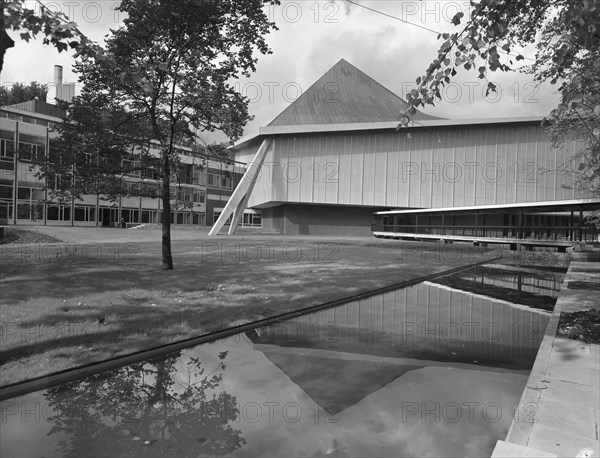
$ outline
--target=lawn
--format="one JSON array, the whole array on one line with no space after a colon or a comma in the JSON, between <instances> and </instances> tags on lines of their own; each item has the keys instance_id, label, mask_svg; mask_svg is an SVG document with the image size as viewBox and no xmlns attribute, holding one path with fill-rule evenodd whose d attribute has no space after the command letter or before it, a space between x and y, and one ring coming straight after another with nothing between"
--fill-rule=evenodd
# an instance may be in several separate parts
<instances>
[{"instance_id":1,"label":"lawn","mask_svg":"<svg viewBox=\"0 0 600 458\"><path fill-rule=\"evenodd\" d=\"M159 231L153 231L157 241L149 242L149 232L139 232L139 242L133 242L129 229L126 237L110 242L103 241L83 243L87 229L79 229L79 241L67 243L13 244L0 246L1 274L1 309L0 386L88 363L98 361L290 311L300 309L496 257L498 251L486 252L473 246L409 242L364 238L337 239L254 235L208 238L205 233L185 233L173 242L175 271L160 270ZM89 232L90 240L102 240L94 237L98 229Z\"/></svg>"}]
</instances>

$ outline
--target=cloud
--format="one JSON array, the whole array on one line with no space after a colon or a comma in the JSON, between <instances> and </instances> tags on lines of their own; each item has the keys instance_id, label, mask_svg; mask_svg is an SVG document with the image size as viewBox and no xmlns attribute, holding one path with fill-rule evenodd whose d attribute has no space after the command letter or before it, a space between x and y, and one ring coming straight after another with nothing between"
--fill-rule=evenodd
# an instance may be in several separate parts
<instances>
[{"instance_id":1,"label":"cloud","mask_svg":"<svg viewBox=\"0 0 600 458\"><path fill-rule=\"evenodd\" d=\"M422 26L441 32L456 30L449 22L456 11L468 12L469 2L460 0L428 1L411 0L362 2L368 7L390 14L410 23L395 20L341 0L330 2L321 1L286 1L267 10L280 29L271 33L267 38L274 54L259 57L257 71L250 77L237 81L239 89L252 100L248 109L256 118L245 127L246 134L257 132L259 127L267 124L292 102L300 89L305 90L342 57L403 98L417 77L423 74L440 46L435 34L418 27ZM535 86L530 75L515 73L492 73L487 77L499 86L501 92L496 101L492 96L485 97L485 81L477 79L476 73L460 70L454 81L444 92L444 100L425 112L444 117L457 118L545 115L557 101L554 88L547 85ZM28 43L23 42L12 32L17 46L7 51L1 83L38 81L44 83L52 82L54 64L64 65L64 81L76 81L76 76L72 71L73 58L65 52L59 54L55 48L41 45L41 40ZM105 35L122 23L121 14L115 11L116 1L58 1L51 4L71 15L82 31L96 41L103 41ZM225 140L223 135L209 134L210 139Z\"/></svg>"}]
</instances>

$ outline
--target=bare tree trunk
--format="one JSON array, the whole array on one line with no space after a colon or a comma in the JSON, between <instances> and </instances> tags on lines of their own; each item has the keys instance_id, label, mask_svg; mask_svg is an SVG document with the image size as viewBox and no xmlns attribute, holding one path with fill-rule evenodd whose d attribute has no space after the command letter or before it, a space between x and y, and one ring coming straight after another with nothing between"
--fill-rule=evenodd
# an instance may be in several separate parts
<instances>
[{"instance_id":1,"label":"bare tree trunk","mask_svg":"<svg viewBox=\"0 0 600 458\"><path fill-rule=\"evenodd\" d=\"M171 216L170 193L170 166L169 157L167 154L163 154L163 162L164 174L162 182L162 199L163 203L162 234L162 270L173 270L173 264L171 248L171 236L170 232L171 226Z\"/></svg>"}]
</instances>

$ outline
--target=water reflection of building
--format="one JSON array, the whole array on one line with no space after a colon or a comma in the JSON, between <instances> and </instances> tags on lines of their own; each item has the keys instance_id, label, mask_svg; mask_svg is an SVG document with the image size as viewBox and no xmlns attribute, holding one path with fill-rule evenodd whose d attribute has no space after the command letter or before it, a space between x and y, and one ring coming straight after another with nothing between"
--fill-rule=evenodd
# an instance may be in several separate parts
<instances>
[{"instance_id":1,"label":"water reflection of building","mask_svg":"<svg viewBox=\"0 0 600 458\"><path fill-rule=\"evenodd\" d=\"M561 272L543 271L531 269L524 273L520 268L508 266L481 266L449 276L441 277L431 281L436 284L454 288L476 294L481 294L490 298L509 301L513 303L544 310L551 311L559 294L563 276Z\"/></svg>"},{"instance_id":2,"label":"water reflection of building","mask_svg":"<svg viewBox=\"0 0 600 458\"><path fill-rule=\"evenodd\" d=\"M482 295L428 283L422 283L411 287L394 291L295 318L288 321L247 333L256 350L260 350L325 410L339 412L409 371L428 366L460 367L475 370L528 371L535 358L550 315L545 311L513 304ZM552 297L546 295L546 300L553 301Z\"/></svg>"}]
</instances>

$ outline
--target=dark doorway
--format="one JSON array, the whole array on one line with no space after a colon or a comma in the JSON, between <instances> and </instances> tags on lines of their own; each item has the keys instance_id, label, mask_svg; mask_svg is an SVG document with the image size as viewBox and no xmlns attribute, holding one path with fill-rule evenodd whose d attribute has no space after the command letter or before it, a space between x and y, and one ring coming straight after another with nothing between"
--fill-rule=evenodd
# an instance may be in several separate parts
<instances>
[{"instance_id":1,"label":"dark doorway","mask_svg":"<svg viewBox=\"0 0 600 458\"><path fill-rule=\"evenodd\" d=\"M110 209L106 208L105 208L103 209L102 210L102 225L103 227L112 225L111 224L111 220L110 215L111 217L111 213Z\"/></svg>"}]
</instances>

